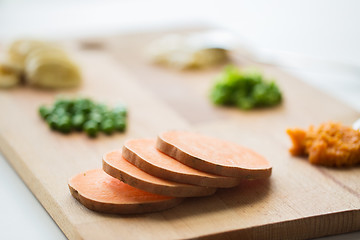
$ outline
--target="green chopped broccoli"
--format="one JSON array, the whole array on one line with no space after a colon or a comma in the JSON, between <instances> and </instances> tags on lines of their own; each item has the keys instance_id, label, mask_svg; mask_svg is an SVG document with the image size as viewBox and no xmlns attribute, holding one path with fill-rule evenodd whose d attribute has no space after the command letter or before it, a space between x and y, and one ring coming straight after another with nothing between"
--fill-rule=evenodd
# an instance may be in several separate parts
<instances>
[{"instance_id":1,"label":"green chopped broccoli","mask_svg":"<svg viewBox=\"0 0 360 240\"><path fill-rule=\"evenodd\" d=\"M211 90L210 97L213 103L218 105L237 106L238 108L246 110L255 108L270 107L279 104L282 100L282 96L278 87L274 81L269 81L264 79L261 73L255 70L249 70L241 71L234 66L227 66L224 70L218 77L214 85Z\"/></svg>"}]
</instances>

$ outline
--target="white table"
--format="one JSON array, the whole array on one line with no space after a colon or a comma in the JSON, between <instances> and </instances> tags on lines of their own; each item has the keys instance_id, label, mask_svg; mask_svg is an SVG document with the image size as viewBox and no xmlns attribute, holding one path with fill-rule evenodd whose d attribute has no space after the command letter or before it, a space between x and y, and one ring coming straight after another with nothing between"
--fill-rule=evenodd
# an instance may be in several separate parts
<instances>
[{"instance_id":1,"label":"white table","mask_svg":"<svg viewBox=\"0 0 360 240\"><path fill-rule=\"evenodd\" d=\"M10 40L19 37L28 36L52 39L82 36L110 35L134 31L204 24L225 28L237 33L244 46L250 46L256 53L259 60L272 61L291 73L351 105L360 112L360 34L359 21L360 1L328 1L324 0L310 1L260 1L232 1L228 0L216 1L192 1L188 0L176 1L157 0L153 1L63 1L39 1L1 0L0 5L0 42ZM44 209L9 165L0 153L0 239L67 239ZM328 237L323 239L360 239L360 232ZM21 232L17 227L21 225Z\"/></svg>"}]
</instances>

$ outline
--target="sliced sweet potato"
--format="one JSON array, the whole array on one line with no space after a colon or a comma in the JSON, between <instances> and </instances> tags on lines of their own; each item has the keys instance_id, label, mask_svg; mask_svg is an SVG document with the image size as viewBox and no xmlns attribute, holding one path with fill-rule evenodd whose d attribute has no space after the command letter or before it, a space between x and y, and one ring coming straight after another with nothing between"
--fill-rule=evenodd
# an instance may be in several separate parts
<instances>
[{"instance_id":1,"label":"sliced sweet potato","mask_svg":"<svg viewBox=\"0 0 360 240\"><path fill-rule=\"evenodd\" d=\"M225 141L191 132L183 131L168 131L159 135L157 141L156 146L158 150L174 158L182 163L198 170L224 176L236 177L240 178L251 179L267 178L271 175L272 169L271 165L264 157L249 149L231 142Z\"/></svg>"},{"instance_id":2,"label":"sliced sweet potato","mask_svg":"<svg viewBox=\"0 0 360 240\"><path fill-rule=\"evenodd\" d=\"M155 212L171 208L179 204L183 200L180 198L175 198L167 196L163 196L143 191L130 186L117 179L110 176L101 169L95 169L76 175L70 179L68 184L72 195L82 204L89 209L100 212L116 214L129 214Z\"/></svg>"},{"instance_id":3,"label":"sliced sweet potato","mask_svg":"<svg viewBox=\"0 0 360 240\"><path fill-rule=\"evenodd\" d=\"M186 184L179 183L166 180L153 176L141 170L132 164L122 157L122 152L119 150L110 152L104 155L103 160L103 170L110 175L136 188L141 189L145 191L167 196L180 197L188 197L205 196L213 194L217 190L214 188L210 188Z\"/></svg>"},{"instance_id":4,"label":"sliced sweet potato","mask_svg":"<svg viewBox=\"0 0 360 240\"><path fill-rule=\"evenodd\" d=\"M177 182L209 187L233 187L239 184L240 178L226 177L203 172L187 166L167 155L162 153L155 148L156 140L154 139L134 139L126 142L123 147L122 154L124 158L145 172L157 177Z\"/></svg>"}]
</instances>

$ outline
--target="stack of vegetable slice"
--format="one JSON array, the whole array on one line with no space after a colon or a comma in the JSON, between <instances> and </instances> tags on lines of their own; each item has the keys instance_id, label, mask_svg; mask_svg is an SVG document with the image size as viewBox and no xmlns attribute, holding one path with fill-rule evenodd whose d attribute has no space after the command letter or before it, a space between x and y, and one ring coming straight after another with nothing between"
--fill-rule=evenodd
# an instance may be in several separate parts
<instances>
[{"instance_id":1,"label":"stack of vegetable slice","mask_svg":"<svg viewBox=\"0 0 360 240\"><path fill-rule=\"evenodd\" d=\"M195 197L213 195L217 188L228 188L236 186L242 181L265 178L270 177L272 169L271 165L265 158L253 151L236 144L191 132L181 131L168 131L159 135L157 139L135 139L127 141L122 149L106 153L103 157L103 169L95 169L80 174L70 179L69 186L72 195L88 208L100 212L124 214L160 211L176 206L184 197Z\"/></svg>"}]
</instances>

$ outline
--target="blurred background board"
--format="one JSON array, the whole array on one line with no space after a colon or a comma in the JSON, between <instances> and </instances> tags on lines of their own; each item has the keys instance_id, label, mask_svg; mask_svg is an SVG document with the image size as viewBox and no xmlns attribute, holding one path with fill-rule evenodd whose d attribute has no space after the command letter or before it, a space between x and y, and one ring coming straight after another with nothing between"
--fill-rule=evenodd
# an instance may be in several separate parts
<instances>
[{"instance_id":1,"label":"blurred background board","mask_svg":"<svg viewBox=\"0 0 360 240\"><path fill-rule=\"evenodd\" d=\"M177 71L150 64L144 54L147 44L162 34L145 33L99 39L69 41L65 43L82 68L84 75L83 87L70 91L48 92L24 87L0 92L0 107L3 113L0 119L0 149L24 181L64 232L69 239L117 239L124 237L134 239L212 238L225 239L302 239L360 230L360 189L359 185L360 169L330 169L311 165L304 159L291 157L288 152L290 141L284 131L289 127L304 127L330 120L351 124L359 115L355 110L297 79L270 66L260 65L237 55L237 66L258 66L266 76L276 79L284 94L284 103L276 108L244 112L236 109L214 107L208 99L209 88L222 67L198 71ZM67 187L67 180L72 176L88 169L101 167L101 157L105 152L120 148L127 138L154 137L160 132L168 129L189 129L242 144L255 150L268 158L273 165L273 176L267 181L246 182L235 188L220 190L213 196L209 197L188 199L178 207L159 213L130 216L119 216L99 214L86 209L72 198ZM110 104L122 102L129 106L129 127L126 134L116 134L110 137L101 136L96 139L89 139L83 134L64 135L50 131L37 114L38 105L51 102L59 93L69 95L80 94Z\"/></svg>"}]
</instances>

